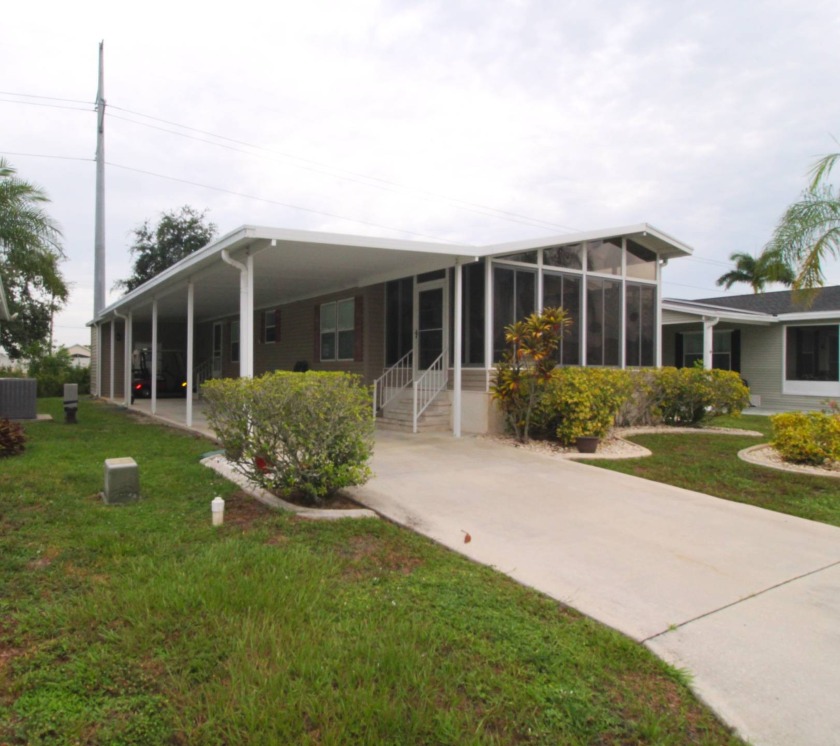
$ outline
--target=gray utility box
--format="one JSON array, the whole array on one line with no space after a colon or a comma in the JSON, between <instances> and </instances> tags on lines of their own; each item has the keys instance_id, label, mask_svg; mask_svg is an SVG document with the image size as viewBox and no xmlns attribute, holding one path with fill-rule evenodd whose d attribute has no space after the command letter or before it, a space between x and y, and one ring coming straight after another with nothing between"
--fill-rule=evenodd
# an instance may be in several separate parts
<instances>
[{"instance_id":1,"label":"gray utility box","mask_svg":"<svg viewBox=\"0 0 840 746\"><path fill-rule=\"evenodd\" d=\"M124 504L136 501L140 499L139 476L138 466L132 457L106 459L104 463L104 484L103 501L107 504Z\"/></svg>"},{"instance_id":2,"label":"gray utility box","mask_svg":"<svg viewBox=\"0 0 840 746\"><path fill-rule=\"evenodd\" d=\"M32 378L0 378L0 418L13 419L36 419L37 380Z\"/></svg>"}]
</instances>

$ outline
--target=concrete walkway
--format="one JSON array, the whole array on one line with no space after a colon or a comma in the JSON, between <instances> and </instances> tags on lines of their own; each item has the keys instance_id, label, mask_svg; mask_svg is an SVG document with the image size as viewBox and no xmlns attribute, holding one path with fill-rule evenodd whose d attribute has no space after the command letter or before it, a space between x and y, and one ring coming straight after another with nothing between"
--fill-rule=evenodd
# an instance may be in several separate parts
<instances>
[{"instance_id":1,"label":"concrete walkway","mask_svg":"<svg viewBox=\"0 0 840 746\"><path fill-rule=\"evenodd\" d=\"M376 478L353 493L362 504L475 560L491 566L643 642L659 656L693 673L695 691L746 738L757 745L840 745L840 529L600 469L484 439L379 432L373 466Z\"/></svg>"}]
</instances>

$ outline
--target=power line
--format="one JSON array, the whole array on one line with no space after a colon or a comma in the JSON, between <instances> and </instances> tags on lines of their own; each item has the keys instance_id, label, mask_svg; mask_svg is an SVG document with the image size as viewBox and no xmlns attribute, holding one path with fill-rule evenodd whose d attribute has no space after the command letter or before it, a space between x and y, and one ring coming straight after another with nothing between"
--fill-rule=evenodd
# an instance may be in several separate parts
<instances>
[{"instance_id":1,"label":"power line","mask_svg":"<svg viewBox=\"0 0 840 746\"><path fill-rule=\"evenodd\" d=\"M557 228L576 232L577 228L505 210L445 195L393 181L337 167L310 159L301 157L209 131L113 105L108 108L182 129L267 153L303 164L296 166L307 170L317 167L316 173L325 173L334 177L389 191L398 190L411 192L447 202L461 208L476 211L483 215L541 227ZM153 127L152 125L122 117L116 117L141 126ZM154 128L179 136L190 137L180 133L158 127ZM220 144L198 138L190 138L213 145ZM110 113L111 118L117 116Z\"/></svg>"},{"instance_id":2,"label":"power line","mask_svg":"<svg viewBox=\"0 0 840 746\"><path fill-rule=\"evenodd\" d=\"M4 155L19 157L28 157L67 160L81 161L88 162L92 162L93 158L86 158L70 156L53 155L45 154L38 154L8 151L3 151Z\"/></svg>"},{"instance_id":3,"label":"power line","mask_svg":"<svg viewBox=\"0 0 840 746\"><path fill-rule=\"evenodd\" d=\"M124 170L186 184L219 192L289 208L310 213L353 222L391 231L413 235L436 241L447 241L436 236L394 227L328 212L314 209L235 191L180 178L106 161L106 165Z\"/></svg>"},{"instance_id":4,"label":"power line","mask_svg":"<svg viewBox=\"0 0 840 746\"><path fill-rule=\"evenodd\" d=\"M60 104L45 103L32 101L21 101L9 99L0 99L0 103L9 103L30 106L34 106L52 108L79 111L90 111L93 109L83 108L79 106L71 106Z\"/></svg>"},{"instance_id":5,"label":"power line","mask_svg":"<svg viewBox=\"0 0 840 746\"><path fill-rule=\"evenodd\" d=\"M94 105L94 101L89 101L83 100L40 95L19 93L7 91L0 91L0 95L21 97L26 98L32 98L62 102Z\"/></svg>"}]
</instances>

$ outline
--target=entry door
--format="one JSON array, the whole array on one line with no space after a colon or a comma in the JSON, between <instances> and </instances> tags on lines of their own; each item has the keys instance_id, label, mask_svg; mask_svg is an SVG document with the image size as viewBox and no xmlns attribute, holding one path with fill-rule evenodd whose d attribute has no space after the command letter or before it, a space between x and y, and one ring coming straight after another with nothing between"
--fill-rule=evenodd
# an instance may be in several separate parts
<instances>
[{"instance_id":1,"label":"entry door","mask_svg":"<svg viewBox=\"0 0 840 746\"><path fill-rule=\"evenodd\" d=\"M216 379L222 377L222 332L223 324L220 322L215 322L213 326L212 362L212 378Z\"/></svg>"},{"instance_id":2,"label":"entry door","mask_svg":"<svg viewBox=\"0 0 840 746\"><path fill-rule=\"evenodd\" d=\"M414 327L415 331L414 352L415 368L420 371L428 369L446 348L448 340L448 298L446 280L441 280L415 284L414 313Z\"/></svg>"}]
</instances>

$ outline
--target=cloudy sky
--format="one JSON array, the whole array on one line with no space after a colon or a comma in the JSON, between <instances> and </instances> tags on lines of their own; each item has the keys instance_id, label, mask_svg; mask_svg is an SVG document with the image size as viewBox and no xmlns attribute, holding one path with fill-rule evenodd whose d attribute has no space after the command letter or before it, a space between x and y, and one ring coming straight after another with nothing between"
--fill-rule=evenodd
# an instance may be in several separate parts
<instances>
[{"instance_id":1,"label":"cloudy sky","mask_svg":"<svg viewBox=\"0 0 840 746\"><path fill-rule=\"evenodd\" d=\"M671 262L665 272L665 296L693 298L720 294L715 285L732 251L760 252L782 211L804 188L808 168L818 156L838 149L840 134L840 5L834 0L705 0L326 0L225 3L155 2L137 4L62 1L16 3L4 9L0 67L0 151L24 177L45 188L52 200L50 211L63 228L72 301L56 321L56 341L67 345L90 340L84 323L92 317L95 113L98 42L106 41L107 285L130 274L131 228L185 204L206 210L222 234L246 224L482 244L647 222L695 248L695 257ZM829 270L829 282L840 283L840 263Z\"/></svg>"}]
</instances>

